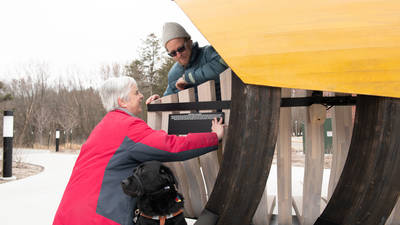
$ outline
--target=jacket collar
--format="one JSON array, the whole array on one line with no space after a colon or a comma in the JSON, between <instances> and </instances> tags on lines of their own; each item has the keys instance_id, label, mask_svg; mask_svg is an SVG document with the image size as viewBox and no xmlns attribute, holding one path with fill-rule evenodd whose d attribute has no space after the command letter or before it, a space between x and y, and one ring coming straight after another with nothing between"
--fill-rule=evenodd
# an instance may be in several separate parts
<instances>
[{"instance_id":1,"label":"jacket collar","mask_svg":"<svg viewBox=\"0 0 400 225\"><path fill-rule=\"evenodd\" d=\"M113 110L114 111L119 110L124 112L131 116L136 117L135 115L130 112L126 109L124 108L119 107Z\"/></svg>"},{"instance_id":2,"label":"jacket collar","mask_svg":"<svg viewBox=\"0 0 400 225\"><path fill-rule=\"evenodd\" d=\"M191 53L191 55L188 65L185 66L187 67L191 67L194 62L196 62L200 52L200 48L199 47L198 42L194 42L192 46Z\"/></svg>"}]
</instances>

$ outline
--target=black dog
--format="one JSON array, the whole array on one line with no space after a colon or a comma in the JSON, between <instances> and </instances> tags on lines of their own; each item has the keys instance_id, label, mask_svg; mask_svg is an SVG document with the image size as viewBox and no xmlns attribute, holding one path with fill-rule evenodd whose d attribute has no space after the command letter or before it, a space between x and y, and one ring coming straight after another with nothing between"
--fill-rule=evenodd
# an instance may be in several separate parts
<instances>
[{"instance_id":1,"label":"black dog","mask_svg":"<svg viewBox=\"0 0 400 225\"><path fill-rule=\"evenodd\" d=\"M185 216L184 218L183 211L184 203L182 195L176 191L177 182L171 170L157 161L149 161L141 164L133 170L133 175L122 181L121 184L124 192L129 196L137 198L137 209L135 213L136 225L186 225Z\"/></svg>"}]
</instances>

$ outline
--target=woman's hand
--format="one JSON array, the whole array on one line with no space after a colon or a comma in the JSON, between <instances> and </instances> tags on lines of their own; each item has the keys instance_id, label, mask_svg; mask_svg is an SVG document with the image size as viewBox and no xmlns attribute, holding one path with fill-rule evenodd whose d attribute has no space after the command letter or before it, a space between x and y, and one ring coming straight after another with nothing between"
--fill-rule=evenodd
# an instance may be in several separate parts
<instances>
[{"instance_id":1,"label":"woman's hand","mask_svg":"<svg viewBox=\"0 0 400 225\"><path fill-rule=\"evenodd\" d=\"M157 94L155 94L151 96L146 100L146 104L149 104L155 100L159 99L161 97Z\"/></svg>"},{"instance_id":2,"label":"woman's hand","mask_svg":"<svg viewBox=\"0 0 400 225\"><path fill-rule=\"evenodd\" d=\"M221 140L223 138L224 134L224 124L222 122L223 119L221 117L219 120L216 118L215 117L212 121L212 125L211 130L217 134L218 140Z\"/></svg>"}]
</instances>

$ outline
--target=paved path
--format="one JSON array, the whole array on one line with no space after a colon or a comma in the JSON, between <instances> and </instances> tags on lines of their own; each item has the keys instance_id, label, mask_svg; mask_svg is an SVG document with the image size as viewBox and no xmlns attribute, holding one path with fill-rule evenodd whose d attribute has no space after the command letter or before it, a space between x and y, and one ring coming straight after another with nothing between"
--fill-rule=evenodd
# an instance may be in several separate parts
<instances>
[{"instance_id":1,"label":"paved path","mask_svg":"<svg viewBox=\"0 0 400 225\"><path fill-rule=\"evenodd\" d=\"M28 224L37 225L51 225L55 214L71 173L74 164L79 154L58 153L40 150L18 150L14 149L14 152L18 152L18 157L22 157L22 161L42 166L45 168L44 171L36 175L23 179L0 184L0 225L24 225ZM191 225L196 221L188 219L188 224Z\"/></svg>"},{"instance_id":2,"label":"paved path","mask_svg":"<svg viewBox=\"0 0 400 225\"><path fill-rule=\"evenodd\" d=\"M57 153L46 151L27 151L20 151L18 154L22 157L24 162L40 165L44 167L44 171L36 175L23 179L0 184L0 225L23 225L27 224L40 225L52 224L52 221L71 173L73 166L78 154Z\"/></svg>"},{"instance_id":3,"label":"paved path","mask_svg":"<svg viewBox=\"0 0 400 225\"><path fill-rule=\"evenodd\" d=\"M43 166L44 171L36 175L23 179L0 184L0 225L24 225L28 224L39 225L51 225L56 211L68 181L78 154L58 153L40 150L18 150L18 157L22 157L22 161ZM294 196L302 196L303 178L304 170L300 167L292 167L292 190ZM268 191L268 195L276 195L277 191L276 184L276 165L272 164L267 187ZM324 170L323 195L326 195L327 183L327 177L329 177L329 170ZM189 225L193 224L195 220L188 220ZM275 213L278 213L275 207Z\"/></svg>"}]
</instances>

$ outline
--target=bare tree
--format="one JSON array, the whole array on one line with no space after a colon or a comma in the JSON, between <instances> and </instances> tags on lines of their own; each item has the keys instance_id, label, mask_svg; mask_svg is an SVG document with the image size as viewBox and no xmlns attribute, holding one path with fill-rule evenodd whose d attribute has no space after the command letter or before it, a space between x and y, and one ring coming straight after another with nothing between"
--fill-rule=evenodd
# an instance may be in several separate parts
<instances>
[{"instance_id":1,"label":"bare tree","mask_svg":"<svg viewBox=\"0 0 400 225\"><path fill-rule=\"evenodd\" d=\"M6 101L8 101L12 99L12 95L9 93L8 92L6 89L6 87L4 83L0 81L0 103Z\"/></svg>"},{"instance_id":2,"label":"bare tree","mask_svg":"<svg viewBox=\"0 0 400 225\"><path fill-rule=\"evenodd\" d=\"M76 98L70 94L70 91L64 86L60 85L61 89L58 90L57 103L56 107L57 111L55 115L55 120L57 123L67 135L66 135L65 139L67 143L71 141L69 133L71 133L73 129L77 127L79 123L79 111L77 107Z\"/></svg>"},{"instance_id":3,"label":"bare tree","mask_svg":"<svg viewBox=\"0 0 400 225\"><path fill-rule=\"evenodd\" d=\"M118 77L124 74L125 74L125 69L121 64L115 63L111 63L113 64L102 65L100 68L100 75L103 80L105 80L111 77Z\"/></svg>"}]
</instances>

